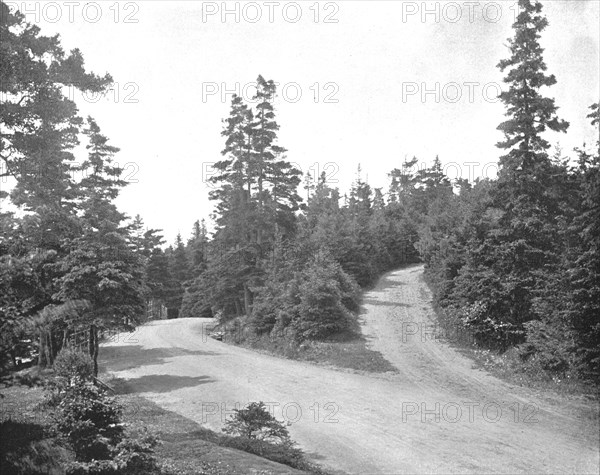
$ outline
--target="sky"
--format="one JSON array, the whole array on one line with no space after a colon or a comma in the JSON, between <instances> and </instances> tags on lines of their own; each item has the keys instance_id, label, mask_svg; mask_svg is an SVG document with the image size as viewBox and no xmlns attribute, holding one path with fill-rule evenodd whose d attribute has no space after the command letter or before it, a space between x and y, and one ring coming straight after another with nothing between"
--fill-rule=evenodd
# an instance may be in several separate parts
<instances>
[{"instance_id":1,"label":"sky","mask_svg":"<svg viewBox=\"0 0 600 475\"><path fill-rule=\"evenodd\" d=\"M503 136L496 128L504 119L504 106L495 98L503 86L498 61L509 56L507 45L516 11L516 1L430 2L397 1L275 2L125 1L113 2L5 2L26 12L27 21L40 25L43 35L60 34L64 49L80 48L88 69L98 74L111 73L116 83L113 91L101 98L70 91L83 116L92 115L120 152L116 157L129 183L117 201L120 209L130 215L140 214L148 227L162 229L170 244L179 231L186 240L196 219L209 218L214 206L208 199L211 164L219 160L225 141L220 135L234 91L251 101L254 82L259 74L280 84L275 106L279 130L279 144L288 149L287 159L314 176L325 171L329 184L347 192L361 166L361 177L374 187L389 187L388 173L415 155L424 167L438 155L449 177L494 177L500 150L494 146ZM573 148L598 140L588 120L588 106L600 99L600 0L554 1L542 1L549 24L541 40L549 73L555 74L558 84L543 92L556 100L560 117L572 124L567 134L548 133L547 139L573 157Z\"/></svg>"}]
</instances>

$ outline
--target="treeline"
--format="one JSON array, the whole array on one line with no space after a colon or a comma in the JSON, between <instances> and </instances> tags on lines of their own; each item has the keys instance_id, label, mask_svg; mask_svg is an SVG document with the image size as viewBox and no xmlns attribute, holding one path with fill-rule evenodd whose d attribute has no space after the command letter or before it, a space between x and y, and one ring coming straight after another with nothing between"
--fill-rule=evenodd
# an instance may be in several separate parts
<instances>
[{"instance_id":1,"label":"treeline","mask_svg":"<svg viewBox=\"0 0 600 475\"><path fill-rule=\"evenodd\" d=\"M521 0L509 59L499 62L508 88L501 95L508 119L499 126L506 139L497 145L504 150L497 180L450 181L437 157L429 168L419 169L415 158L390 171L389 189L374 189L358 174L346 195L328 184L325 176L304 176L292 166L277 138L279 127L274 110L275 84L259 75L252 107L235 96L222 133L225 145L212 180L215 230L210 237L204 221L197 221L187 242L180 237L167 249L159 230L145 229L142 218L128 219L112 203L125 183L113 157L117 153L94 120L79 117L75 104L62 93L66 85L100 93L110 87L112 78L86 73L80 51L64 54L57 37L47 38L0 2L2 35L1 63L0 157L4 165L2 174L13 178L16 186L0 195L19 209L19 213L0 212L0 353L3 365L37 350L40 364L51 364L59 349L70 344L84 344L95 359L102 330L129 329L148 318L211 317L240 324L248 337L278 338L298 344L306 340L325 339L355 328L360 289L370 287L382 273L407 263L423 261L443 322L468 332L481 347L503 350L515 348L523 362L533 368L595 378L600 365L600 285L598 280L599 148L577 150L575 160L550 152L550 145L542 136L548 130L564 132L569 125L558 118L555 102L539 92L557 82L546 70L538 40L547 23L538 2ZM83 139L88 149L87 159L77 165L72 149ZM597 103L588 117L598 126L599 112ZM299 195L300 187L307 193L305 202Z\"/></svg>"},{"instance_id":2,"label":"treeline","mask_svg":"<svg viewBox=\"0 0 600 475\"><path fill-rule=\"evenodd\" d=\"M268 335L299 343L308 339L322 339L349 329L359 306L360 287L369 287L384 272L406 263L420 261L415 245L430 206L453 195L453 186L442 172L440 161L436 158L431 167L418 170L415 159L392 171L389 191L374 189L360 177L360 169L348 194L341 196L339 191L328 184L324 174L314 179L308 174L303 181L308 198L305 204L296 192L301 182L300 173L286 160L284 148L276 142L278 127L273 106L275 84L259 76L256 83L256 107L252 108L235 96L223 132L226 144L222 160L215 165L219 173L212 177L216 229L211 239L207 239L205 228L196 224L194 233L184 250L180 239L171 254L187 255L187 266L182 256L179 271L185 270L192 276L184 285L180 315L184 317L215 316L223 323L242 316L246 333L253 336Z\"/></svg>"},{"instance_id":3,"label":"treeline","mask_svg":"<svg viewBox=\"0 0 600 475\"><path fill-rule=\"evenodd\" d=\"M428 169L415 170L416 158L390 173L391 183L387 193L372 188L358 176L349 193L343 197L322 178L305 177L303 183L309 197L304 205L296 193L301 177L285 158L285 149L276 143L278 126L272 105L275 92L274 82L258 77L254 110L235 97L223 133L226 143L211 197L216 203L216 232L211 240L202 239L202 267L185 286L181 311L182 316L214 315L223 321L243 316L246 333L297 340L325 338L348 328L352 312L358 309L358 289L372 284L381 273L405 263L423 260L443 322L466 333L481 347L502 350L515 348L522 362L534 370L596 379L600 363L600 285L598 279L599 168L598 148L576 150L576 160L563 157L560 149L550 155L550 145L542 136L547 131L565 132L569 124L558 118L554 100L543 96L539 90L557 83L555 77L547 74L538 38L547 25L540 2L521 0L514 36L509 42L511 57L498 63L508 88L500 97L506 106L507 120L498 126L506 138L497 146L507 152L500 158L498 179L451 182L442 172L438 158ZM599 114L597 103L589 115L593 126L598 126Z\"/></svg>"},{"instance_id":4,"label":"treeline","mask_svg":"<svg viewBox=\"0 0 600 475\"><path fill-rule=\"evenodd\" d=\"M600 141L588 149L584 146L576 151L576 160L563 157L561 150L549 154L550 145L541 135L547 130L565 132L569 124L558 118L554 100L543 96L539 90L557 83L555 77L547 74L539 42L540 34L547 25L540 3L520 0L520 13L514 25L515 35L509 42L511 56L497 65L506 73L505 82L509 88L499 96L506 106L507 120L498 127L506 138L497 145L507 152L501 157L498 179L463 187L458 195L452 195L430 215L420 233L419 246L435 296L447 324L468 330L480 346L504 350L515 347L521 364L532 371L595 379L600 375L600 263L598 255L600 240ZM588 117L597 129L600 118L599 104L594 104Z\"/></svg>"},{"instance_id":5,"label":"treeline","mask_svg":"<svg viewBox=\"0 0 600 475\"><path fill-rule=\"evenodd\" d=\"M17 366L18 360L37 354L40 366L51 365L61 348L74 345L85 348L93 358L96 372L99 341L104 330L129 330L145 319L146 302L151 298L152 274L148 269L149 258L162 241L156 230L144 230L141 219L130 220L115 207L114 200L126 183L113 156L120 150L111 145L94 119L80 117L76 105L65 93L70 86L86 92L103 93L111 87L112 79L108 74L102 77L85 71L82 53L76 49L68 53L63 50L58 36L48 37L41 35L38 27L28 24L20 12L11 13L6 3L0 3L0 28L1 34L0 107L0 179L11 184L8 191L0 190L0 367ZM88 155L78 163L73 151L82 141Z\"/></svg>"}]
</instances>

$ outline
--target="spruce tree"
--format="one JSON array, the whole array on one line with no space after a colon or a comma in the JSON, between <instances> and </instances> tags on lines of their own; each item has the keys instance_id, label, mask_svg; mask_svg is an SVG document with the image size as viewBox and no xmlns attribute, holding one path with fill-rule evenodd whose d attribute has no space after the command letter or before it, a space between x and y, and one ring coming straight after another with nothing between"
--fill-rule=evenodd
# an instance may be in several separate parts
<instances>
[{"instance_id":1,"label":"spruce tree","mask_svg":"<svg viewBox=\"0 0 600 475\"><path fill-rule=\"evenodd\" d=\"M209 274L223 280L222 285L214 285L229 293L227 300L233 299L233 306L229 304L228 309L235 308L236 315L242 307L244 313L250 314L253 300L253 287L259 286L267 264L265 257L271 253L276 241L294 234L296 220L295 213L299 207L300 198L297 194L297 187L300 182L300 173L283 156L285 149L276 143L279 126L276 121L273 105L276 89L274 82L259 76L257 82L256 107L253 111L237 96L233 97L230 115L221 134L227 139L223 153L224 158L215 165L219 173L210 179L217 188L211 192L211 199L216 201L215 218L217 225L215 236L215 246L218 250L208 262ZM225 264L233 267L226 272L222 271Z\"/></svg>"},{"instance_id":2,"label":"spruce tree","mask_svg":"<svg viewBox=\"0 0 600 475\"><path fill-rule=\"evenodd\" d=\"M69 242L69 253L60 263L65 274L60 280L60 288L54 297L60 301L86 300L91 308L79 319L73 322L74 329L89 328L90 354L94 361L95 372L97 376L98 330L123 329L131 330L140 321L144 308L144 272L142 256L134 252L129 242L129 228L123 223L125 216L119 212L113 202L126 182L120 178L123 170L114 165L113 156L119 149L111 146L94 120L88 117L88 128L84 131L88 138L88 158L80 168L87 174L77 185L77 206L80 211L81 235Z\"/></svg>"},{"instance_id":3,"label":"spruce tree","mask_svg":"<svg viewBox=\"0 0 600 475\"><path fill-rule=\"evenodd\" d=\"M557 83L555 77L547 74L539 39L548 22L541 14L542 6L538 1L519 0L520 11L513 26L515 38L509 39L510 57L497 65L506 75L504 80L508 87L499 97L505 105L508 119L498 126L506 138L497 146L508 152L500 158L499 176L491 195L492 207L483 218L492 222L485 235L469 244L468 264L461 272L457 286L461 290L458 307L462 308L463 321L474 328L482 338L504 347L524 341L526 337L524 323L541 318L534 308L535 299L544 294L547 276L557 271L560 260L561 242L556 221L561 212L560 198L554 190L564 170L554 164L548 154L549 144L542 134L548 131L564 132L569 125L557 117L554 99L543 96L540 89Z\"/></svg>"},{"instance_id":4,"label":"spruce tree","mask_svg":"<svg viewBox=\"0 0 600 475\"><path fill-rule=\"evenodd\" d=\"M579 200L578 213L569 227L568 232L574 244L567 254L568 258L565 262L564 275L568 276L568 288L566 318L570 327L574 332L574 351L577 368L583 376L596 378L600 376L600 204L600 138L595 145L595 150L588 152L584 149L578 150L579 159L576 174ZM600 128L600 112L599 103L591 106L592 112L588 115L596 129Z\"/></svg>"}]
</instances>

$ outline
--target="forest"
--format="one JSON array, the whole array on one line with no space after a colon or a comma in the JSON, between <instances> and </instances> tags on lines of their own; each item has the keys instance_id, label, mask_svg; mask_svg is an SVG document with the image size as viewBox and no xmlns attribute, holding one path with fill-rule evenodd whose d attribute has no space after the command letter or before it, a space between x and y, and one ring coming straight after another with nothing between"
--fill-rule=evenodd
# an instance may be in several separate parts
<instances>
[{"instance_id":1,"label":"forest","mask_svg":"<svg viewBox=\"0 0 600 475\"><path fill-rule=\"evenodd\" d=\"M65 50L59 35L46 36L21 13L0 2L0 378L0 472L21 473L164 475L250 473L288 473L291 466L305 473L328 474L318 464L330 454L338 465L361 460L364 437L375 437L364 458L384 469L390 466L430 471L420 458L426 437L440 444L440 458L455 452L470 463L433 459L437 470L485 472L494 461L551 473L560 461L546 461L559 447L571 472L597 464L597 441L586 445L597 432L590 404L566 400L560 427L555 399L547 411L517 391L543 381L578 393L582 400L600 384L600 103L579 112L598 139L567 152L549 142L548 133L567 133L569 128L551 94L557 78L547 70L540 38L549 24L537 0L520 0L507 55L496 64L505 79L499 99L504 105L497 178L451 179L443 170L443 143L438 156L405 158L400 167L390 167L385 188L372 187L359 165L349 190L338 190L327 175L303 174L280 141L277 82L258 74L252 101L234 95L221 128L222 151L207 184L213 213L175 202L168 206L189 213L190 234L166 243L164 230L148 228L140 214L129 216L115 204L129 182L115 158L121 150L103 132L99 120L81 113L72 93L105 94L116 84L111 75L89 72L80 49ZM484 351L508 362L521 387L517 390L497 379L483 391L479 378L445 363L459 352L449 348L428 360L429 369L443 367L426 382L420 379L431 348L417 342L399 349L410 356L400 361L365 347L365 295L398 269L411 271L412 292L424 294L409 309L426 319L434 313L438 323L470 357ZM484 399L510 397L515 420L493 420L459 425L454 440L436 439L421 429L392 434L400 405L404 424L407 404L413 409L441 406L430 398L434 387L445 408L459 405L448 398L470 393ZM219 434L187 416L208 397L230 399L237 389L249 395L253 386L280 396L301 391L330 399L305 405L311 423L294 434L258 400L233 411ZM364 362L331 368L325 354L311 365L263 355L264 351L294 358L280 349L360 341L355 353L339 351L343 358ZM113 336L139 329L174 335L169 345L107 345ZM200 319L211 319L224 342L211 340L199 351L199 335L191 335ZM393 317L402 295L383 292L371 319ZM317 422L319 407L346 422L338 439ZM540 425L515 430L520 402L527 417L539 415ZM383 327L388 347L401 346L396 326ZM134 371L104 382L108 363ZM516 433L511 452L499 450L493 441ZM160 393L162 402L176 400L186 411L154 403L150 396ZM465 449L467 437L484 440ZM402 450L390 455L394 443L402 443ZM535 451L541 460L523 462ZM223 460L243 468L233 472ZM316 442L319 454L305 449ZM260 350L252 353L233 344ZM102 362L101 352L113 354Z\"/></svg>"},{"instance_id":2,"label":"forest","mask_svg":"<svg viewBox=\"0 0 600 475\"><path fill-rule=\"evenodd\" d=\"M544 139L545 131L567 132L568 126L548 92L557 80L547 70L539 40L547 24L539 3L522 0L507 58L497 64L504 75L505 89L500 95L507 117L498 127L504 135L497 179L448 179L438 157L416 157L389 171L389 189L372 188L358 169L352 188L345 193L329 185L326 176L304 175L292 165L278 139L276 83L259 75L252 105L234 96L222 132L224 147L211 179L214 227L197 220L187 241L181 236L167 247L160 229L147 229L141 216L130 217L119 211L113 202L126 183L114 157L119 152L92 117L81 118L76 105L66 94L67 88L93 92L107 91L113 79L87 71L80 50L64 51L58 36L48 37L2 3L0 146L3 178L14 184L1 192L0 291L0 364L7 370L34 356L40 366L52 365L60 350L71 342L85 346L96 362L103 333L130 329L153 318L214 317L221 323L235 321L244 328L244 338L263 338L299 344L311 340L325 340L350 328L360 310L361 291L373 285L386 271L422 261L442 324L463 329L476 347L515 352L524 368L597 382L600 370L599 193L600 141L565 153ZM581 113L598 130L600 113L597 102ZM77 162L74 149L83 142L88 156ZM431 166L418 168L418 160L429 159Z\"/></svg>"}]
</instances>

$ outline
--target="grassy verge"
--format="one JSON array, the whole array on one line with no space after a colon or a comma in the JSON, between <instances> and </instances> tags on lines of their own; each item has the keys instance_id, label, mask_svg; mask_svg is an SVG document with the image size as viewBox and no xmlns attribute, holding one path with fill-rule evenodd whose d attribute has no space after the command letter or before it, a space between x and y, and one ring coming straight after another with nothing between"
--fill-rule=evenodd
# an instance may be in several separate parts
<instances>
[{"instance_id":1,"label":"grassy verge","mask_svg":"<svg viewBox=\"0 0 600 475\"><path fill-rule=\"evenodd\" d=\"M267 352L267 353L291 359L310 362L316 364L373 373L393 372L397 371L390 362L385 359L380 353L367 348L363 337L354 334L338 335L336 339L331 339L327 341L317 341L307 342L300 345L291 344L285 341L271 338L267 336L241 342L225 339L225 341L249 348Z\"/></svg>"},{"instance_id":2,"label":"grassy verge","mask_svg":"<svg viewBox=\"0 0 600 475\"><path fill-rule=\"evenodd\" d=\"M370 373L398 372L396 368L377 351L370 350L360 328L359 317L353 318L350 328L346 331L332 336L326 340L318 341L306 341L300 344L283 337L274 337L268 334L256 336L248 326L246 317L241 317L221 325L215 325L214 331L223 334L223 341L227 343L289 359L308 362L323 366L327 366Z\"/></svg>"},{"instance_id":3,"label":"grassy verge","mask_svg":"<svg viewBox=\"0 0 600 475\"><path fill-rule=\"evenodd\" d=\"M112 380L108 383L117 391L117 399L123 408L122 421L133 431L147 430L159 438L160 443L154 451L164 475L244 475L248 474L263 475L301 474L306 473L326 474L321 470L302 458L296 457L293 463L302 470L269 460L264 457L277 458L284 463L289 454L265 445L215 433L184 417L161 408L150 401L138 396L122 380ZM8 475L18 474L29 475L41 474L64 475L64 466L75 459L73 454L61 444L60 440L52 433L50 412L44 405L44 390L39 387L29 387L17 384L0 390L0 473ZM261 457L248 452L261 453Z\"/></svg>"},{"instance_id":4,"label":"grassy verge","mask_svg":"<svg viewBox=\"0 0 600 475\"><path fill-rule=\"evenodd\" d=\"M43 390L38 387L30 388L26 386L17 385L1 390L0 407L0 474L25 474L29 475L40 474L60 475L64 473L63 465L73 459L69 451L62 447L50 431L50 414L40 405L43 401Z\"/></svg>"},{"instance_id":5,"label":"grassy verge","mask_svg":"<svg viewBox=\"0 0 600 475\"><path fill-rule=\"evenodd\" d=\"M490 350L485 350L471 347L467 351L478 367L485 369L500 379L515 385L552 392L567 396L575 396L592 401L597 400L600 387L590 382L574 379L567 375L563 376L543 371L539 368L523 364L515 348L502 353Z\"/></svg>"},{"instance_id":6,"label":"grassy verge","mask_svg":"<svg viewBox=\"0 0 600 475\"><path fill-rule=\"evenodd\" d=\"M474 345L475 338L465 330L457 331L456 323L448 319L444 311L434 302L434 311L441 330L441 340L447 343L462 354L474 361L476 367L484 369L500 379L510 384L565 396L575 396L585 400L596 401L600 387L592 382L572 378L568 375L560 375L542 370L537 366L533 366L523 362L519 356L516 347L504 352L478 347ZM424 281L434 294L431 282L425 276ZM450 338L443 337L448 334Z\"/></svg>"},{"instance_id":7,"label":"grassy verge","mask_svg":"<svg viewBox=\"0 0 600 475\"><path fill-rule=\"evenodd\" d=\"M304 470L299 470L283 464L289 462L286 454L274 448L233 437L225 436L202 427L197 423L178 414L164 409L152 402L135 394L124 380L114 379L108 383L117 391L118 399L125 408L123 418L133 428L146 427L149 431L159 437L161 443L156 449L156 455L168 471L174 475L219 474L245 475L250 474L298 474L307 473L326 474L304 459L291 462ZM278 457L281 464L268 459Z\"/></svg>"}]
</instances>

